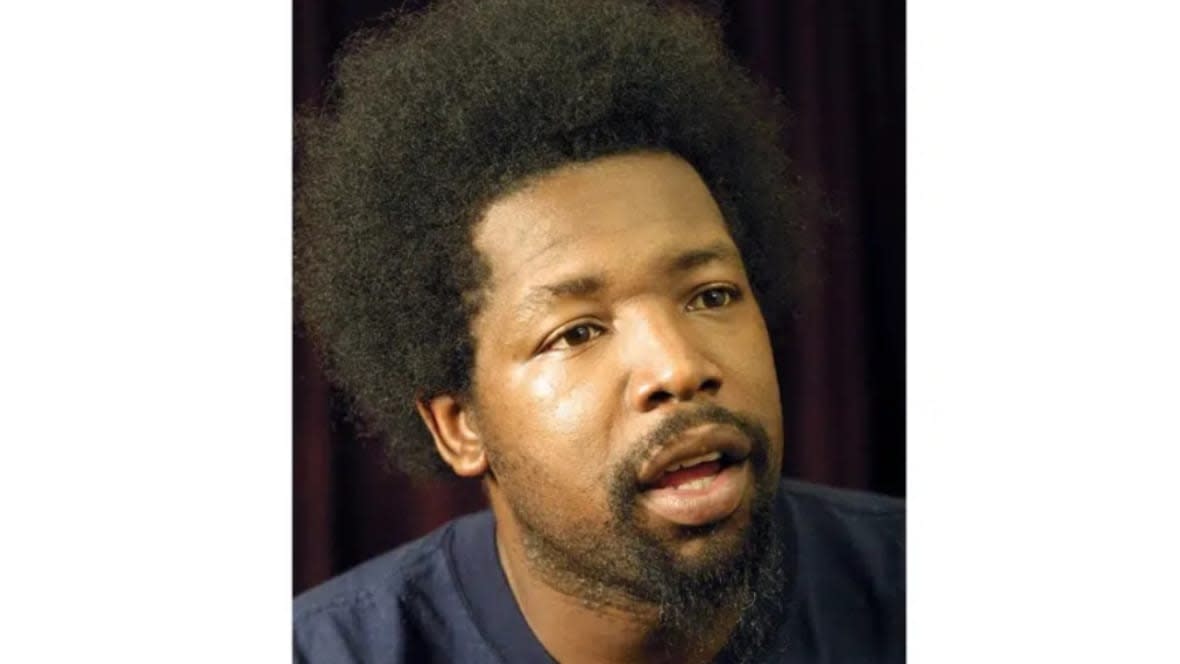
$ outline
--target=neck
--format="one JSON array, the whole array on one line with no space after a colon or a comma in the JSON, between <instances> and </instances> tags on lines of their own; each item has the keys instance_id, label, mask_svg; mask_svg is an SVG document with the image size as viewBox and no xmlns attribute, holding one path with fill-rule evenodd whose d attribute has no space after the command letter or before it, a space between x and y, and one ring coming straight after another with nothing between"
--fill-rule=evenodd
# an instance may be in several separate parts
<instances>
[{"instance_id":1,"label":"neck","mask_svg":"<svg viewBox=\"0 0 1180 664\"><path fill-rule=\"evenodd\" d=\"M713 661L726 644L740 617L741 607L732 604L700 620L701 629L691 636L662 634L659 618L659 608L618 596L611 601L589 600L568 589L555 586L529 560L524 550L522 534L513 516L496 511L496 543L501 563L513 594L529 626L550 655L564 664L608 662L668 662L701 663Z\"/></svg>"}]
</instances>

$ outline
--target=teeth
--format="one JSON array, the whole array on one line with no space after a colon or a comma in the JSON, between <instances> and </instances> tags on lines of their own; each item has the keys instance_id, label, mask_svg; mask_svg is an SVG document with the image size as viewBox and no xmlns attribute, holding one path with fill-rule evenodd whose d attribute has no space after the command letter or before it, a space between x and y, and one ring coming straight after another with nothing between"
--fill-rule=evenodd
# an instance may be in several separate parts
<instances>
[{"instance_id":1,"label":"teeth","mask_svg":"<svg viewBox=\"0 0 1180 664\"><path fill-rule=\"evenodd\" d=\"M712 461L720 458L721 456L720 452L716 451L706 454L686 460L678 464L669 467L663 472L668 473L681 469L694 466L703 463Z\"/></svg>"},{"instance_id":2,"label":"teeth","mask_svg":"<svg viewBox=\"0 0 1180 664\"><path fill-rule=\"evenodd\" d=\"M676 486L675 490L691 490L702 489L708 486L713 482L714 478L712 475L708 477L701 478Z\"/></svg>"}]
</instances>

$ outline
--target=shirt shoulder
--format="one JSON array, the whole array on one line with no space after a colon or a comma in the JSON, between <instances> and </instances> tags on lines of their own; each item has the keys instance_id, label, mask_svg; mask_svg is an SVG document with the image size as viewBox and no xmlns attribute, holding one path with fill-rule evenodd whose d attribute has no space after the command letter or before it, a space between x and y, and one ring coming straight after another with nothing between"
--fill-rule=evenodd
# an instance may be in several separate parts
<instances>
[{"instance_id":1,"label":"shirt shoulder","mask_svg":"<svg viewBox=\"0 0 1180 664\"><path fill-rule=\"evenodd\" d=\"M486 512L453 520L426 536L366 562L298 596L293 604L295 662L334 662L376 664L447 660L469 648L480 649L483 644L471 622L464 600L455 584L447 549L455 530L474 527L482 519L491 519Z\"/></svg>"},{"instance_id":2,"label":"shirt shoulder","mask_svg":"<svg viewBox=\"0 0 1180 664\"><path fill-rule=\"evenodd\" d=\"M418 577L435 563L440 550L440 542L453 525L449 523L425 537L369 560L299 595L294 602L294 617L296 625L311 620L320 614L355 607L371 606L388 597L391 592L397 593L411 580Z\"/></svg>"},{"instance_id":3,"label":"shirt shoulder","mask_svg":"<svg viewBox=\"0 0 1180 664\"><path fill-rule=\"evenodd\" d=\"M817 653L827 653L817 661L859 661L863 657L882 662L905 661L905 500L866 492L834 488L787 480L781 485L794 522L799 569L794 622L795 638Z\"/></svg>"},{"instance_id":4,"label":"shirt shoulder","mask_svg":"<svg viewBox=\"0 0 1180 664\"><path fill-rule=\"evenodd\" d=\"M839 571L858 574L874 586L891 592L904 590L905 518L905 500L867 492L822 486L785 479L782 489L791 506L800 548L811 554L809 562L820 563L824 571Z\"/></svg>"},{"instance_id":5,"label":"shirt shoulder","mask_svg":"<svg viewBox=\"0 0 1180 664\"><path fill-rule=\"evenodd\" d=\"M828 487L785 479L782 486L784 494L791 505L802 536L812 544L820 547L851 548L861 550L867 555L886 558L885 562L893 568L900 569L904 552L905 526L905 503L903 499L868 492Z\"/></svg>"},{"instance_id":6,"label":"shirt shoulder","mask_svg":"<svg viewBox=\"0 0 1180 664\"><path fill-rule=\"evenodd\" d=\"M837 488L793 480L783 479L782 484L783 491L795 500L806 504L810 507L827 510L846 518L877 517L904 521L905 509L904 499L863 491Z\"/></svg>"}]
</instances>

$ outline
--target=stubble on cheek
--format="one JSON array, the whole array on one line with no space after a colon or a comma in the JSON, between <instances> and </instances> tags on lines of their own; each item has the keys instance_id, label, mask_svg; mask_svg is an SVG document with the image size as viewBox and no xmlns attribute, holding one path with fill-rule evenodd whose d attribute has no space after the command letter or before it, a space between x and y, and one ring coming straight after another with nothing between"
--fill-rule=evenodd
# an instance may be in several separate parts
<instances>
[{"instance_id":1,"label":"stubble on cheek","mask_svg":"<svg viewBox=\"0 0 1180 664\"><path fill-rule=\"evenodd\" d=\"M534 460L516 451L489 452L489 463L505 503L519 526L522 548L529 568L540 576L550 587L593 606L619 606L619 587L626 579L602 572L612 567L610 556L616 553L615 538L616 527L603 491L556 481ZM607 480L601 479L597 486L605 486Z\"/></svg>"}]
</instances>

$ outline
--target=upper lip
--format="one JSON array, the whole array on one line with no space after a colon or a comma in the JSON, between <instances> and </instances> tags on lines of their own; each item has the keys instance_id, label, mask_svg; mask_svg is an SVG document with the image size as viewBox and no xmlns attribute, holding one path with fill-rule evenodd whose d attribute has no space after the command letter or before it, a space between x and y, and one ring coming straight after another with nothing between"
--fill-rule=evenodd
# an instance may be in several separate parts
<instances>
[{"instance_id":1,"label":"upper lip","mask_svg":"<svg viewBox=\"0 0 1180 664\"><path fill-rule=\"evenodd\" d=\"M653 485L669 467L698 456L720 451L724 460L741 462L751 453L751 442L735 428L729 426L713 424L706 424L687 431L662 448L642 465L638 480L643 487Z\"/></svg>"}]
</instances>

